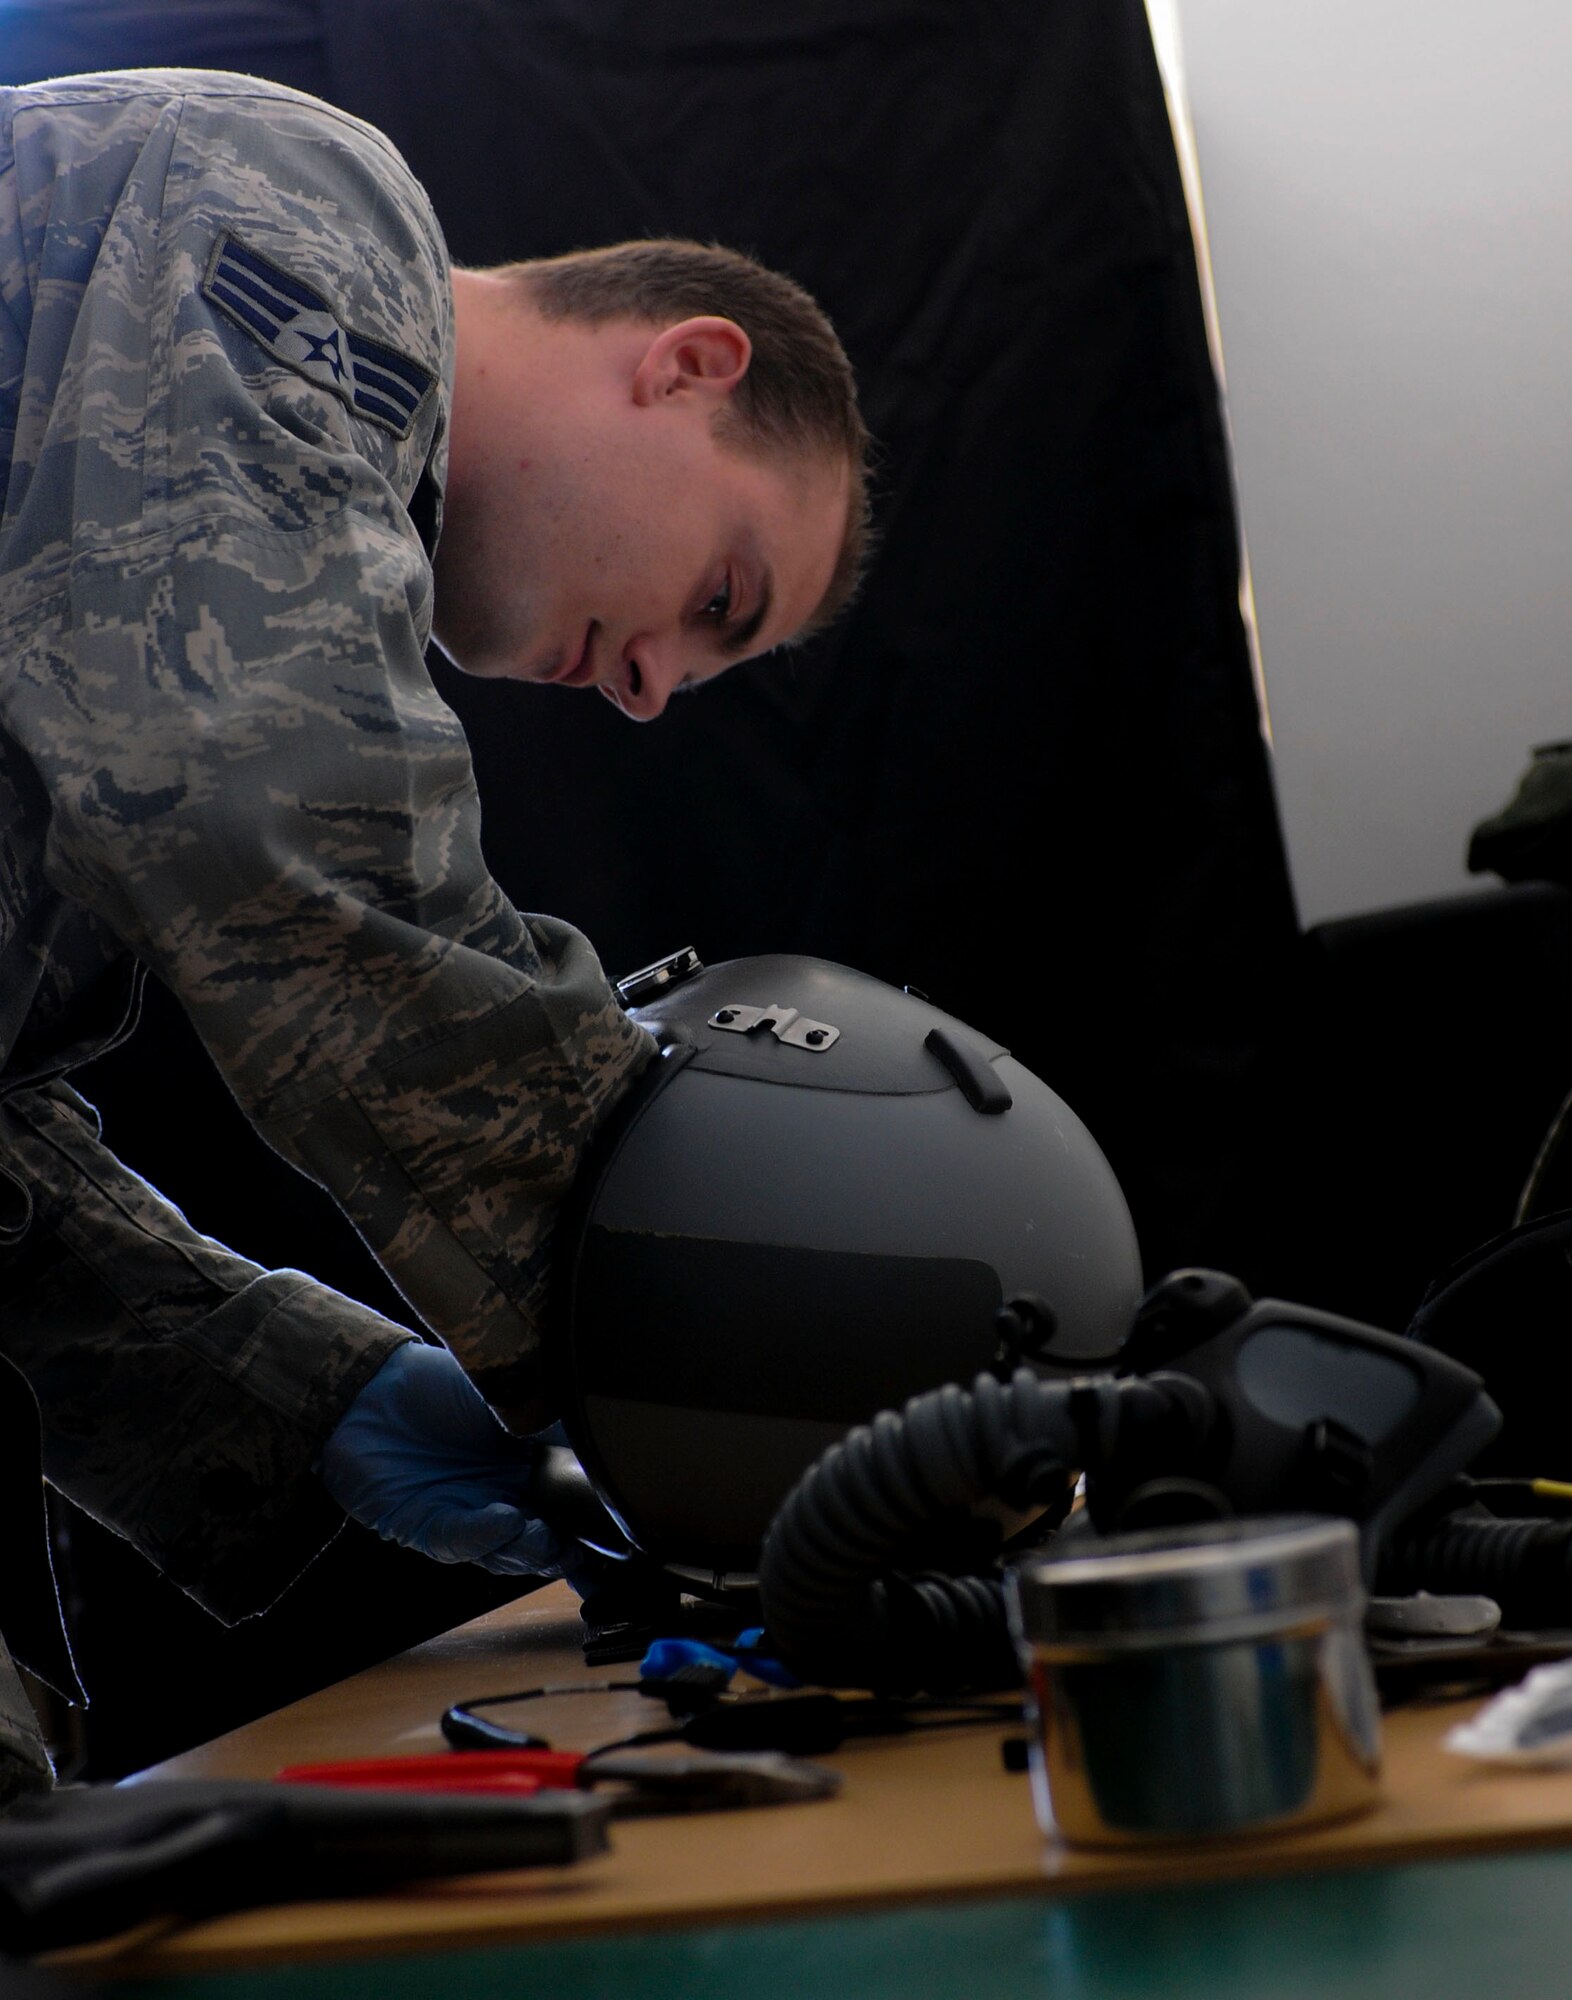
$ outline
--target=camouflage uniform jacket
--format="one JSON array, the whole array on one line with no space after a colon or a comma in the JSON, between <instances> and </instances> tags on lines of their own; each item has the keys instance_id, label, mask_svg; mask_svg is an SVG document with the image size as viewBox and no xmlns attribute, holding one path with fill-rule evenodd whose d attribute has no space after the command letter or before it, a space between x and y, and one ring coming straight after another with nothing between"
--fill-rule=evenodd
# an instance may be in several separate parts
<instances>
[{"instance_id":1,"label":"camouflage uniform jacket","mask_svg":"<svg viewBox=\"0 0 1572 2000\"><path fill-rule=\"evenodd\" d=\"M113 1032L138 960L173 988L244 1110L275 1149L332 1193L411 1302L517 1429L547 1421L536 1368L552 1221L589 1134L654 1046L622 1013L590 948L569 926L515 911L483 866L474 783L462 731L424 671L454 347L446 252L424 194L382 135L322 104L248 78L138 71L0 91L0 1243L0 1343L37 1392L48 1475L224 1617L259 1609L318 1546L334 1520L310 1470L326 1434L404 1332L295 1273L264 1273L202 1237L101 1147L89 1108L53 1076Z\"/></svg>"}]
</instances>

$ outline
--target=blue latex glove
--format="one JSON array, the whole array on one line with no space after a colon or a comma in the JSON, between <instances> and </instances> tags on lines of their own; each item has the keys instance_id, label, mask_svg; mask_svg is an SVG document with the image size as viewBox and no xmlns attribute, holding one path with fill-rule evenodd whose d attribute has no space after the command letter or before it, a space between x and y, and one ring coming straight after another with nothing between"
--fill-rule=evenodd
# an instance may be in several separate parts
<instances>
[{"instance_id":1,"label":"blue latex glove","mask_svg":"<svg viewBox=\"0 0 1572 2000\"><path fill-rule=\"evenodd\" d=\"M474 1562L494 1573L509 1575L561 1575L564 1544L547 1525L523 1512L526 1485L537 1459L537 1442L508 1434L449 1351L413 1340L396 1350L356 1397L325 1446L317 1468L332 1498L350 1515L382 1536L441 1562Z\"/></svg>"}]
</instances>

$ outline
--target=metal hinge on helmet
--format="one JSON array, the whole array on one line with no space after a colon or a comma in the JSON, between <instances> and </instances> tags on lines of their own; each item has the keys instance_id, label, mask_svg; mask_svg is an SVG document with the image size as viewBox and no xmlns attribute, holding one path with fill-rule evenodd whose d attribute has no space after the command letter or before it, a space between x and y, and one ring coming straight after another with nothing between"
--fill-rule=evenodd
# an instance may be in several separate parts
<instances>
[{"instance_id":1,"label":"metal hinge on helmet","mask_svg":"<svg viewBox=\"0 0 1572 2000\"><path fill-rule=\"evenodd\" d=\"M806 1019L796 1009L772 1004L766 1007L731 1005L722 1007L709 1017L708 1025L732 1033L747 1034L762 1030L773 1032L780 1041L816 1052L824 1052L839 1039L840 1030L827 1024Z\"/></svg>"}]
</instances>

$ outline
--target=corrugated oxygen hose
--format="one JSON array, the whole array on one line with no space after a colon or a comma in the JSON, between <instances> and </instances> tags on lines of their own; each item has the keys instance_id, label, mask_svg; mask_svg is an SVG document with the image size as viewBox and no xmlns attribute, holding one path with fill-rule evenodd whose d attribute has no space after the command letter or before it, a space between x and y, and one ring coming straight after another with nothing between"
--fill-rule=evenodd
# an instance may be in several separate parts
<instances>
[{"instance_id":1,"label":"corrugated oxygen hose","mask_svg":"<svg viewBox=\"0 0 1572 2000\"><path fill-rule=\"evenodd\" d=\"M1019 1678L997 1579L897 1573L927 1531L994 1498L1021 1512L1045 1505L1061 1490L1066 1471L1107 1464L1128 1421L1170 1420L1176 1409L1171 1378L1046 1381L1023 1368L1006 1384L982 1374L967 1391L954 1384L923 1395L851 1432L810 1467L782 1504L765 1541L760 1570L761 1605L771 1644L790 1668L816 1684L935 1694L1012 1686Z\"/></svg>"},{"instance_id":2,"label":"corrugated oxygen hose","mask_svg":"<svg viewBox=\"0 0 1572 2000\"><path fill-rule=\"evenodd\" d=\"M1383 1553L1376 1584L1384 1594L1403 1595L1420 1589L1433 1594L1485 1595L1499 1603L1505 1624L1525 1628L1565 1628L1572 1596L1572 1521L1497 1518L1481 1510L1453 1515L1395 1535Z\"/></svg>"}]
</instances>

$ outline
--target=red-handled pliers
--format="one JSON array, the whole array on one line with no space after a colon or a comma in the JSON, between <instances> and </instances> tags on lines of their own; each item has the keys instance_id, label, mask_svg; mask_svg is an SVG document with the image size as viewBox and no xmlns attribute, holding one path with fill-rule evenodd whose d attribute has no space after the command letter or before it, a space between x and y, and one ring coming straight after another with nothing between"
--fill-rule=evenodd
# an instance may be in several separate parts
<instances>
[{"instance_id":1,"label":"red-handled pliers","mask_svg":"<svg viewBox=\"0 0 1572 2000\"><path fill-rule=\"evenodd\" d=\"M278 1782L425 1791L506 1793L522 1796L552 1789L585 1789L604 1782L630 1787L613 1805L618 1814L699 1811L831 1797L840 1789L840 1775L821 1765L777 1753L680 1755L632 1750L599 1755L549 1750L500 1750L362 1759L290 1766L277 1773Z\"/></svg>"},{"instance_id":2,"label":"red-handled pliers","mask_svg":"<svg viewBox=\"0 0 1572 2000\"><path fill-rule=\"evenodd\" d=\"M494 1792L532 1794L544 1789L579 1789L584 1753L547 1750L470 1752L357 1759L289 1766L276 1773L280 1782L447 1792Z\"/></svg>"}]
</instances>

